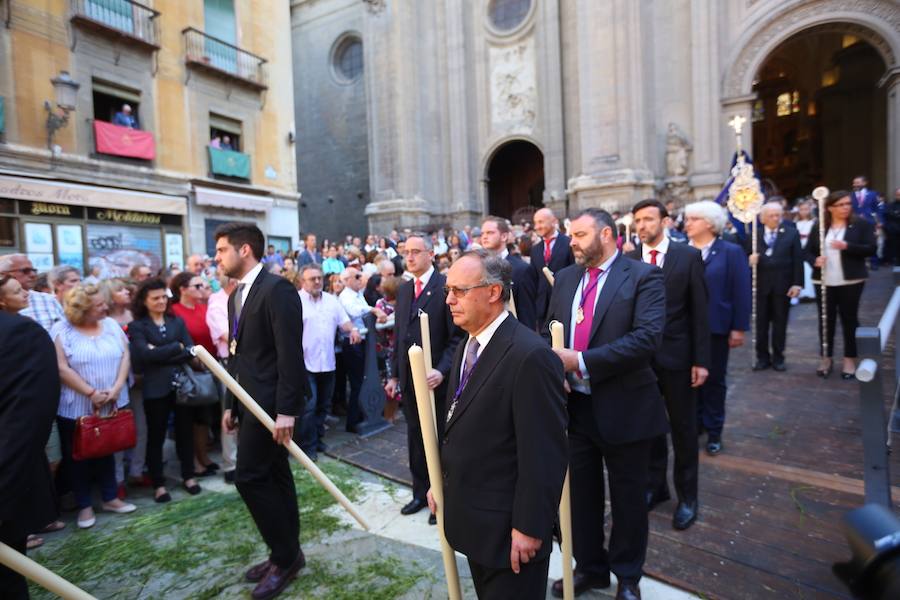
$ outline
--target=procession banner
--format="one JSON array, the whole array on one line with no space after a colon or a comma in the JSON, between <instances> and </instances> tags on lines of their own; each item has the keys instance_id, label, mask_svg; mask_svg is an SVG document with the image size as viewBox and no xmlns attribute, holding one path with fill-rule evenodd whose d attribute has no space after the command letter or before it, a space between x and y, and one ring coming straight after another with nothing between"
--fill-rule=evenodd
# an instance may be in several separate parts
<instances>
[{"instance_id":1,"label":"procession banner","mask_svg":"<svg viewBox=\"0 0 900 600\"><path fill-rule=\"evenodd\" d=\"M94 129L97 153L147 160L153 160L155 156L155 141L151 132L121 126L110 123L94 120Z\"/></svg>"}]
</instances>

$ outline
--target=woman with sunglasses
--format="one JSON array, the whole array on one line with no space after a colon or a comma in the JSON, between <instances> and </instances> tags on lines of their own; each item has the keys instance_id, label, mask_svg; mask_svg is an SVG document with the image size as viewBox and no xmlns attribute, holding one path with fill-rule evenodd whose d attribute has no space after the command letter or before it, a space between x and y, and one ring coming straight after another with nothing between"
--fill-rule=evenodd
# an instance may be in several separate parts
<instances>
[{"instance_id":1,"label":"woman with sunglasses","mask_svg":"<svg viewBox=\"0 0 900 600\"><path fill-rule=\"evenodd\" d=\"M207 304L209 285L203 277L186 271L175 276L169 284L173 302L171 306L172 312L184 321L190 336L196 344L203 346L211 355L216 356L216 349L207 322ZM220 467L209 458L207 450L210 437L210 424L218 422L219 414L214 414L212 405L192 408L194 421L193 432L195 463L195 475L199 477L214 475Z\"/></svg>"},{"instance_id":2,"label":"woman with sunglasses","mask_svg":"<svg viewBox=\"0 0 900 600\"><path fill-rule=\"evenodd\" d=\"M827 378L833 370L834 338L837 316L840 315L843 337L843 360L841 376L844 380L854 379L857 353L855 331L859 324L858 311L865 280L868 275L865 258L875 255L877 244L872 224L854 215L851 194L845 191L835 191L830 194L825 202L824 226L826 230L824 251L820 247L819 222L812 227L804 253L806 261L814 268L812 278L816 285L821 353L822 317L822 267L825 266L824 277L826 308L826 325L827 355L822 357L817 373L821 378Z\"/></svg>"}]
</instances>

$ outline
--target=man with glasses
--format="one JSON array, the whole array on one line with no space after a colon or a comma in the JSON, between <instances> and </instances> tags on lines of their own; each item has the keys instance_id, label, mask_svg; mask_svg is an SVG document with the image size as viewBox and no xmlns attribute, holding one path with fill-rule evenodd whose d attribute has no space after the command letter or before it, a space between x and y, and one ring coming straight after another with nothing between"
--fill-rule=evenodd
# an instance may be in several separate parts
<instances>
[{"instance_id":1,"label":"man with glasses","mask_svg":"<svg viewBox=\"0 0 900 600\"><path fill-rule=\"evenodd\" d=\"M414 236L406 240L404 258L411 277L398 288L395 306L395 325L394 360L391 366L392 373L386 387L387 394L392 397L399 388L404 397L403 408L407 426L409 461L413 482L413 498L401 510L401 514L410 515L418 512L427 505L426 493L430 487L422 435L408 360L408 350L413 345L423 345L418 311L424 311L429 317L432 365L428 365L428 385L434 392L437 418L438 438L442 437L445 411L446 381L452 366L453 355L463 333L453 322L443 289L446 283L445 276L436 271L433 265L433 248L429 238ZM434 524L433 514L429 521Z\"/></svg>"},{"instance_id":2,"label":"man with glasses","mask_svg":"<svg viewBox=\"0 0 900 600\"><path fill-rule=\"evenodd\" d=\"M311 459L316 460L319 451L325 451L326 447L323 441L325 418L330 410L330 404L335 382L336 360L334 342L336 329L349 335L349 345L358 347L362 339L359 330L350 319L340 302L335 296L323 292L324 275L321 266L315 263L309 263L300 268L302 288L299 292L303 307L304 334L303 339L303 351L311 395L306 404L299 428L300 446Z\"/></svg>"},{"instance_id":3,"label":"man with glasses","mask_svg":"<svg viewBox=\"0 0 900 600\"><path fill-rule=\"evenodd\" d=\"M357 426L363 419L359 404L359 395L364 375L365 353L365 346L358 343L352 343L349 335L345 334L342 338L342 354L350 386L350 393L347 410L346 431L353 433L357 433ZM366 301L363 292L365 287L362 274L357 268L351 266L346 268L341 275L341 280L345 287L339 296L340 303L352 321L354 327L360 332L364 327L363 316L371 312L377 317L378 323L387 321L387 315L382 311L369 305Z\"/></svg>"},{"instance_id":4,"label":"man with glasses","mask_svg":"<svg viewBox=\"0 0 900 600\"><path fill-rule=\"evenodd\" d=\"M62 307L58 299L52 294L34 291L33 288L37 280L37 270L33 266L29 258L23 254L12 254L0 257L0 275L9 275L15 278L21 284L24 289L29 290L29 307L19 312L23 316L30 317L41 325L48 332L54 324L64 318Z\"/></svg>"}]
</instances>

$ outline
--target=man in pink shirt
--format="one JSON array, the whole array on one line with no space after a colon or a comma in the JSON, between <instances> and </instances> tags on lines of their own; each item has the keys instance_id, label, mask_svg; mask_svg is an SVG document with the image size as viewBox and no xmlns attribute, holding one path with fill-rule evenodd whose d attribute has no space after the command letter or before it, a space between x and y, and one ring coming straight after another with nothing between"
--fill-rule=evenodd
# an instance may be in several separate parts
<instances>
[{"instance_id":1,"label":"man in pink shirt","mask_svg":"<svg viewBox=\"0 0 900 600\"><path fill-rule=\"evenodd\" d=\"M235 279L222 275L218 278L222 289L210 295L207 307L206 320L219 362L226 366L229 354L228 343L228 298L239 282ZM237 430L226 432L223 428L221 435L223 470L224 478L227 483L233 483L237 454ZM224 390L220 389L220 396L224 397Z\"/></svg>"}]
</instances>

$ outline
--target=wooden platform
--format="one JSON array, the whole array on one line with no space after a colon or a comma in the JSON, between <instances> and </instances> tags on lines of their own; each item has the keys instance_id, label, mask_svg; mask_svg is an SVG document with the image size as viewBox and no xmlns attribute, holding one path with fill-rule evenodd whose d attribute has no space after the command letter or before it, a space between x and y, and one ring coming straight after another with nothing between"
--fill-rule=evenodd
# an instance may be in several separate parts
<instances>
[{"instance_id":1,"label":"wooden platform","mask_svg":"<svg viewBox=\"0 0 900 600\"><path fill-rule=\"evenodd\" d=\"M818 345L815 304L803 304L792 309L788 335L787 373L751 372L749 344L731 354L726 426L723 438L724 452L715 458L701 452L699 521L685 533L671 529L672 500L651 512L651 536L646 566L648 575L709 598L738 599L779 598L835 598L850 597L831 572L831 563L848 558L844 537L839 528L843 513L863 503L862 446L860 437L857 381L843 381L836 373L824 381L815 375ZM394 428L367 440L352 439L333 448L330 455L409 485L405 428L402 417ZM891 274L884 269L872 274L865 291L860 316L863 325L875 325L892 291ZM896 455L891 460L895 505L900 498L900 464ZM888 382L893 381L893 358L883 360ZM894 386L886 384L886 406ZM838 332L836 356L842 355Z\"/></svg>"}]
</instances>

